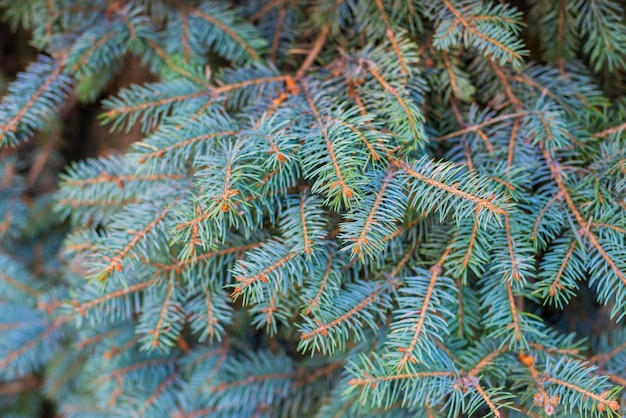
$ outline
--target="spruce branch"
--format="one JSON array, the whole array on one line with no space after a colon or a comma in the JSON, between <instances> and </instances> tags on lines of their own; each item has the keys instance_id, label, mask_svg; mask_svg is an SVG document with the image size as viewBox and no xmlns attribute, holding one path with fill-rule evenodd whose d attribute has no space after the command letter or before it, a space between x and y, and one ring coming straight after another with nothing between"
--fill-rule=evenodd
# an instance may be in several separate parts
<instances>
[{"instance_id":1,"label":"spruce branch","mask_svg":"<svg viewBox=\"0 0 626 418\"><path fill-rule=\"evenodd\" d=\"M589 222L586 222L565 185L561 166L544 150L543 155L549 167L552 176L563 196L569 208L580 228L576 232L580 238L588 240L591 245L598 253L600 257L618 281L618 283L612 283L606 279L598 280L598 286L604 289L612 287L617 285L617 287L626 286L626 276L612 256L604 247L595 234L588 227ZM620 318L624 316L626 312L624 306L626 303L626 299L621 298L619 292L616 298L612 313ZM607 302L614 295L604 290L600 290L601 301Z\"/></svg>"},{"instance_id":2,"label":"spruce branch","mask_svg":"<svg viewBox=\"0 0 626 418\"><path fill-rule=\"evenodd\" d=\"M64 52L56 61L41 54L38 60L28 67L9 88L8 93L0 104L0 146L14 146L37 130L41 129L46 121L50 119L61 106L65 100L74 82L62 72L68 54Z\"/></svg>"},{"instance_id":3,"label":"spruce branch","mask_svg":"<svg viewBox=\"0 0 626 418\"><path fill-rule=\"evenodd\" d=\"M80 302L76 300L69 301L74 311L82 316L86 316L88 311L102 304L121 297L137 292L141 291L155 284L157 280L152 280L144 282L138 283L102 296L85 302Z\"/></svg>"},{"instance_id":4,"label":"spruce branch","mask_svg":"<svg viewBox=\"0 0 626 418\"><path fill-rule=\"evenodd\" d=\"M499 2L460 0L363 1L349 0L219 2L34 0L29 2L0 1L1 17L19 31L15 50L2 51L0 68L0 309L0 394L6 415L36 415L43 402L69 417L124 415L195 417L372 416L621 416L624 412L623 378L626 359L626 262L624 102L620 69L624 67L623 7L614 0ZM110 127L110 140L92 127L91 109L104 108L98 120ZM18 46L26 35L35 50Z\"/></svg>"},{"instance_id":5,"label":"spruce branch","mask_svg":"<svg viewBox=\"0 0 626 418\"><path fill-rule=\"evenodd\" d=\"M234 30L232 28L228 23L232 24L232 22L225 23L227 22L220 20L220 16L216 14L222 11L214 5L210 5L213 7L206 7L203 9L190 10L189 13L193 16L197 16L214 26L231 38L245 50L249 54L252 59L257 60L259 59L259 54L255 48L258 48L252 45ZM223 16L227 16L225 12Z\"/></svg>"},{"instance_id":6,"label":"spruce branch","mask_svg":"<svg viewBox=\"0 0 626 418\"><path fill-rule=\"evenodd\" d=\"M426 356L433 358L432 354L428 353L432 348L428 347L431 332L435 335L437 331L441 331L441 324L428 317L428 313L433 313L433 305L442 305L447 295L439 290L446 285L445 279L440 277L444 261L451 251L449 246L438 261L429 269L430 277L422 296L421 283L410 278L405 279L405 287L401 287L399 291L404 292L408 295L422 299L417 312L411 312L410 307L415 306L415 302L409 303L408 298L399 298L401 309L391 326L392 335L390 339L390 344L397 352L401 353L401 357L397 362L398 371L404 370L408 363L423 362ZM444 316L449 313L443 306L439 314ZM410 338L405 340L406 332Z\"/></svg>"},{"instance_id":7,"label":"spruce branch","mask_svg":"<svg viewBox=\"0 0 626 418\"><path fill-rule=\"evenodd\" d=\"M147 236L160 224L171 209L170 208L166 208L158 214L140 230L130 232L132 238L115 253L110 256L104 258L105 262L106 262L95 276L99 282L104 282L115 272L121 272L123 269L123 262L126 257L131 254L140 242L146 239Z\"/></svg>"}]
</instances>

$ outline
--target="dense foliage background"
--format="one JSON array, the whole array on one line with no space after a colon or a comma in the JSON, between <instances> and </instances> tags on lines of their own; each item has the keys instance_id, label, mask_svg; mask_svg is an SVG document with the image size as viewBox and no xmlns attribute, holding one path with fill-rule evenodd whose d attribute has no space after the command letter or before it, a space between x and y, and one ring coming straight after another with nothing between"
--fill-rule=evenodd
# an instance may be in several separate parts
<instances>
[{"instance_id":1,"label":"dense foliage background","mask_svg":"<svg viewBox=\"0 0 626 418\"><path fill-rule=\"evenodd\" d=\"M467 0L250 0L241 2L156 0L0 0L0 196L0 405L4 416L297 417L621 416L625 415L626 351L626 161L625 108L626 28L623 2L612 0L471 1Z\"/></svg>"}]
</instances>

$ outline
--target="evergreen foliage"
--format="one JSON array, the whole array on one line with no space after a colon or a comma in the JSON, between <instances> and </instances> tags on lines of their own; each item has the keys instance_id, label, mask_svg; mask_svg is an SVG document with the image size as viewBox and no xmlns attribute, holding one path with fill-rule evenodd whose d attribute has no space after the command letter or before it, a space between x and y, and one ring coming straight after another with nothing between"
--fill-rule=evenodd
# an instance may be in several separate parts
<instances>
[{"instance_id":1,"label":"evergreen foliage","mask_svg":"<svg viewBox=\"0 0 626 418\"><path fill-rule=\"evenodd\" d=\"M143 416L148 417L462 417L617 417L626 415L626 327L626 109L625 105L626 27L623 2L612 0L532 0L522 2L458 0L247 0L242 2L145 0L0 0L0 11L13 28L27 29L40 55L10 83L0 76L0 376L0 404L7 417L36 416L43 401L65 417ZM64 107L76 100L101 104L100 121L113 131L140 130L143 137L122 154L102 155L61 165L57 146ZM137 57L154 77L109 95L110 81L124 78L128 57ZM42 182L59 174L58 186L44 187Z\"/></svg>"}]
</instances>

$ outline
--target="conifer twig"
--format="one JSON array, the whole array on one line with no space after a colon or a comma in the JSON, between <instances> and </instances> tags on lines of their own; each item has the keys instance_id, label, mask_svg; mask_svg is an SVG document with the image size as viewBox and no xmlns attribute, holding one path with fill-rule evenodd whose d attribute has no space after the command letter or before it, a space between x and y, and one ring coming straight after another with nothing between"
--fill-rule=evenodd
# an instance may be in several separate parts
<instances>
[{"instance_id":1,"label":"conifer twig","mask_svg":"<svg viewBox=\"0 0 626 418\"><path fill-rule=\"evenodd\" d=\"M309 53L297 71L295 78L298 79L302 78L306 73L317 57L326 42L328 35L330 31L330 24L327 24L322 27L318 36L314 42L312 47Z\"/></svg>"}]
</instances>

